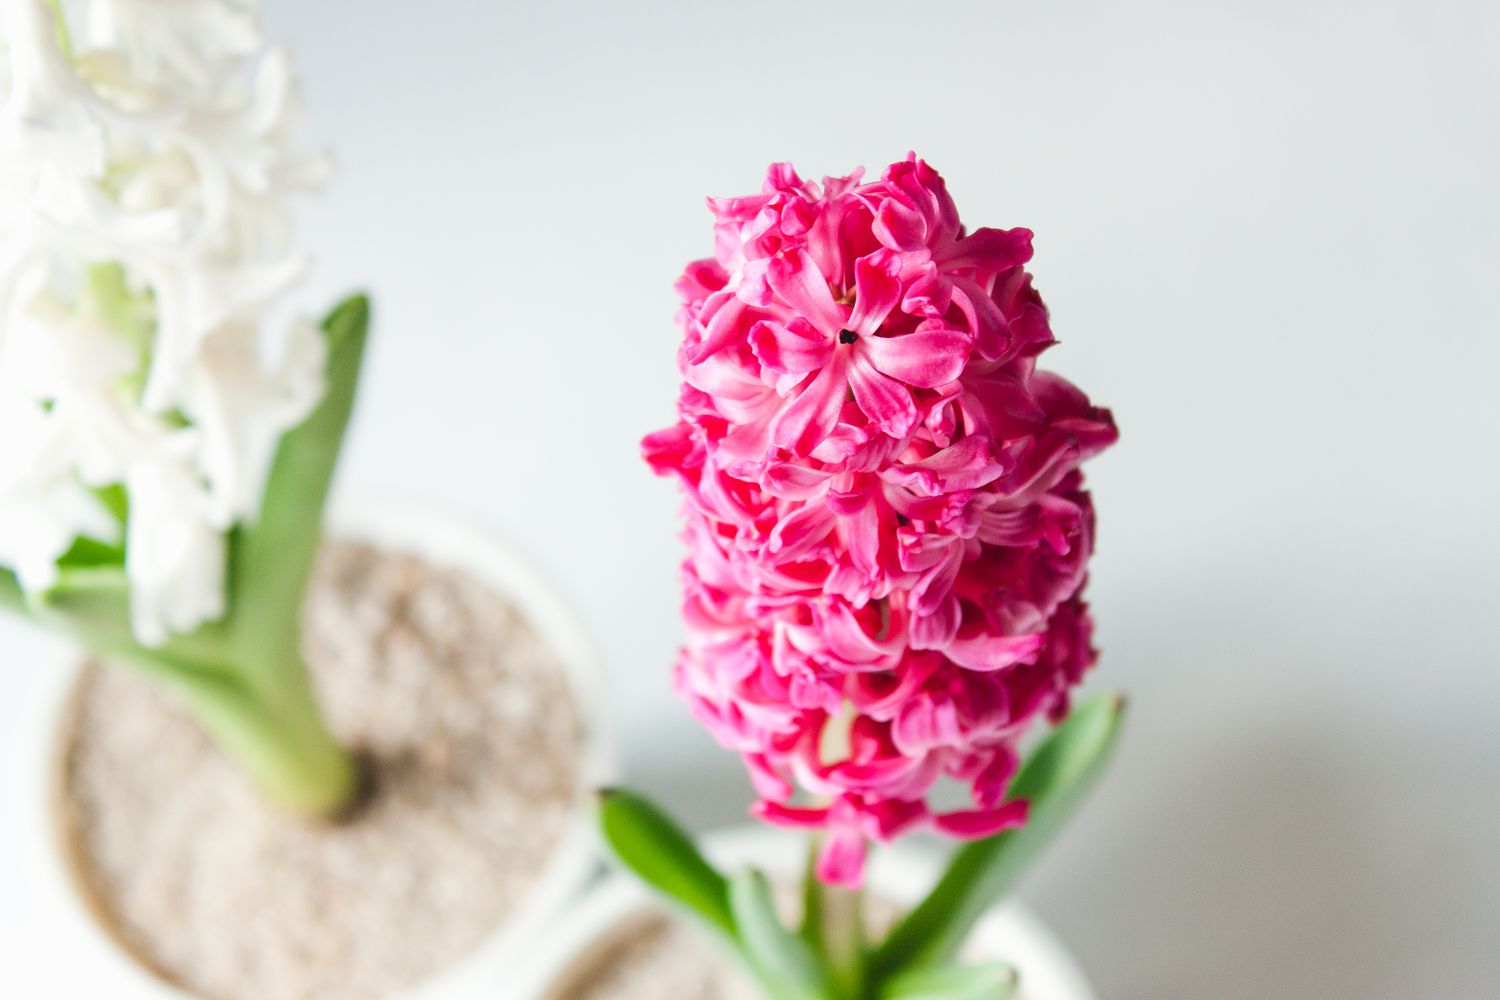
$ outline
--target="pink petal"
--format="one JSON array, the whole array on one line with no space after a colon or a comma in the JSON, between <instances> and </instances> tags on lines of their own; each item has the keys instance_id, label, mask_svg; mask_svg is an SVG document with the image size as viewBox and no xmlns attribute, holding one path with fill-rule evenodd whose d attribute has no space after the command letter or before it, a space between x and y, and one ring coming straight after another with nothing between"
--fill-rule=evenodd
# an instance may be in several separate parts
<instances>
[{"instance_id":1,"label":"pink petal","mask_svg":"<svg viewBox=\"0 0 1500 1000\"><path fill-rule=\"evenodd\" d=\"M866 354L875 368L885 374L909 385L931 389L954 381L962 371L968 357L970 338L961 331L948 329L932 329L891 337L867 337L860 340L856 348Z\"/></svg>"},{"instance_id":2,"label":"pink petal","mask_svg":"<svg viewBox=\"0 0 1500 1000\"><path fill-rule=\"evenodd\" d=\"M819 856L816 869L817 877L826 884L842 886L851 889L858 888L862 882L863 872L867 849L867 843L861 834L849 832L840 832L827 837Z\"/></svg>"},{"instance_id":3,"label":"pink petal","mask_svg":"<svg viewBox=\"0 0 1500 1000\"><path fill-rule=\"evenodd\" d=\"M921 213L892 198L888 198L880 204L873 228L874 235L885 246L893 250L908 251L925 248L927 233L926 222Z\"/></svg>"},{"instance_id":4,"label":"pink petal","mask_svg":"<svg viewBox=\"0 0 1500 1000\"><path fill-rule=\"evenodd\" d=\"M704 304L703 315L711 315L706 324L703 339L687 356L691 364L699 364L734 342L741 334L741 319L746 308L746 304L729 292L717 292Z\"/></svg>"},{"instance_id":5,"label":"pink petal","mask_svg":"<svg viewBox=\"0 0 1500 1000\"><path fill-rule=\"evenodd\" d=\"M924 694L912 699L902 706L892 726L892 737L901 753L910 756L921 755L937 748L962 746L963 735L960 728L955 705L947 700L938 701Z\"/></svg>"},{"instance_id":6,"label":"pink petal","mask_svg":"<svg viewBox=\"0 0 1500 1000\"><path fill-rule=\"evenodd\" d=\"M886 433L897 438L904 438L917 423L918 415L909 390L898 382L882 374L860 353L856 353L848 367L848 381L860 409Z\"/></svg>"},{"instance_id":7,"label":"pink petal","mask_svg":"<svg viewBox=\"0 0 1500 1000\"><path fill-rule=\"evenodd\" d=\"M920 800L892 799L865 805L862 818L866 829L877 839L887 842L905 833L928 818L929 814L926 804ZM871 824L875 829L869 831Z\"/></svg>"},{"instance_id":8,"label":"pink petal","mask_svg":"<svg viewBox=\"0 0 1500 1000\"><path fill-rule=\"evenodd\" d=\"M923 617L937 613L948 599L964 563L964 546L960 544L951 547L945 560L934 568L928 571L912 591L911 602L914 615Z\"/></svg>"},{"instance_id":9,"label":"pink petal","mask_svg":"<svg viewBox=\"0 0 1500 1000\"><path fill-rule=\"evenodd\" d=\"M772 431L772 440L779 446L799 455L806 455L833 431L844 403L847 382L845 376L846 360L843 352L836 352L811 382L803 388L797 398L776 417Z\"/></svg>"},{"instance_id":10,"label":"pink petal","mask_svg":"<svg viewBox=\"0 0 1500 1000\"><path fill-rule=\"evenodd\" d=\"M929 613L911 616L909 630L909 641L912 648L918 650L945 650L956 636L961 624L961 607L956 597L950 593Z\"/></svg>"},{"instance_id":11,"label":"pink petal","mask_svg":"<svg viewBox=\"0 0 1500 1000\"><path fill-rule=\"evenodd\" d=\"M1009 352L1013 341L1011 325L993 298L971 279L957 276L952 282L953 299L964 314L974 337L974 350L979 356L988 360L994 360Z\"/></svg>"},{"instance_id":12,"label":"pink petal","mask_svg":"<svg viewBox=\"0 0 1500 1000\"><path fill-rule=\"evenodd\" d=\"M1018 636L1000 636L981 634L967 639L956 638L946 647L945 652L954 662L968 669L985 672L999 670L1021 663L1034 661L1044 644L1045 634L1030 634Z\"/></svg>"},{"instance_id":13,"label":"pink petal","mask_svg":"<svg viewBox=\"0 0 1500 1000\"><path fill-rule=\"evenodd\" d=\"M847 322L847 329L861 335L872 335L901 300L902 288L899 278L899 261L889 252L878 252L861 258L855 264L856 295L853 310Z\"/></svg>"},{"instance_id":14,"label":"pink petal","mask_svg":"<svg viewBox=\"0 0 1500 1000\"><path fill-rule=\"evenodd\" d=\"M1004 794L1016 772L1019 764L1019 756L1013 748L1002 745L994 750L993 757L973 780L972 793L976 805L984 809L994 808L1003 800Z\"/></svg>"},{"instance_id":15,"label":"pink petal","mask_svg":"<svg viewBox=\"0 0 1500 1000\"><path fill-rule=\"evenodd\" d=\"M837 518L820 503L800 505L778 522L767 539L766 551L782 562L792 561L804 554L826 537L836 524Z\"/></svg>"},{"instance_id":16,"label":"pink petal","mask_svg":"<svg viewBox=\"0 0 1500 1000\"><path fill-rule=\"evenodd\" d=\"M947 310L952 298L953 284L951 280L935 268L929 266L929 270L910 284L905 291L901 306L902 310L910 315L934 318L942 316Z\"/></svg>"},{"instance_id":17,"label":"pink petal","mask_svg":"<svg viewBox=\"0 0 1500 1000\"><path fill-rule=\"evenodd\" d=\"M1027 802L1017 800L990 810L953 812L933 816L933 825L940 832L959 839L970 840L985 838L1007 830L1024 826L1028 817L1029 807Z\"/></svg>"},{"instance_id":18,"label":"pink petal","mask_svg":"<svg viewBox=\"0 0 1500 1000\"><path fill-rule=\"evenodd\" d=\"M763 191L768 194L777 192L792 193L800 193L805 185L790 162L777 162L771 164L768 168L766 177L763 183Z\"/></svg>"},{"instance_id":19,"label":"pink petal","mask_svg":"<svg viewBox=\"0 0 1500 1000\"><path fill-rule=\"evenodd\" d=\"M799 464L784 462L776 462L767 466L760 480L762 486L768 493L781 499L796 500L808 500L828 484L831 474L811 469Z\"/></svg>"},{"instance_id":20,"label":"pink petal","mask_svg":"<svg viewBox=\"0 0 1500 1000\"><path fill-rule=\"evenodd\" d=\"M817 331L808 321L796 316L785 326L767 321L756 322L749 330L749 340L752 351L765 367L777 373L801 374L817 370L826 364L834 349L834 340Z\"/></svg>"},{"instance_id":21,"label":"pink petal","mask_svg":"<svg viewBox=\"0 0 1500 1000\"><path fill-rule=\"evenodd\" d=\"M792 785L776 771L765 754L751 753L745 755L745 761L751 782L756 792L765 799L782 800L791 798L794 793Z\"/></svg>"},{"instance_id":22,"label":"pink petal","mask_svg":"<svg viewBox=\"0 0 1500 1000\"><path fill-rule=\"evenodd\" d=\"M813 829L822 828L826 822L830 811L826 808L802 808L786 806L776 802L762 800L752 805L752 813L759 819L778 826L802 829Z\"/></svg>"},{"instance_id":23,"label":"pink petal","mask_svg":"<svg viewBox=\"0 0 1500 1000\"><path fill-rule=\"evenodd\" d=\"M887 480L901 484L928 496L935 496L960 490L978 489L999 478L1005 469L993 452L989 440L978 436L970 436L922 460L893 466L884 476Z\"/></svg>"},{"instance_id":24,"label":"pink petal","mask_svg":"<svg viewBox=\"0 0 1500 1000\"><path fill-rule=\"evenodd\" d=\"M721 290L728 282L729 275L712 257L691 262L685 269L674 288L682 299L689 302L707 298L711 293Z\"/></svg>"},{"instance_id":25,"label":"pink petal","mask_svg":"<svg viewBox=\"0 0 1500 1000\"><path fill-rule=\"evenodd\" d=\"M888 635L878 639L869 634L865 627L848 607L841 602L833 602L824 610L821 620L823 636L830 652L846 663L856 665L873 663L886 657L899 650L899 639L893 643ZM874 622L870 627L875 627L880 623Z\"/></svg>"},{"instance_id":26,"label":"pink petal","mask_svg":"<svg viewBox=\"0 0 1500 1000\"><path fill-rule=\"evenodd\" d=\"M841 537L854 565L869 574L872 580L879 576L880 534L880 514L875 505L868 502L855 509L837 502L839 495L831 494L829 504L840 516L839 528Z\"/></svg>"},{"instance_id":27,"label":"pink petal","mask_svg":"<svg viewBox=\"0 0 1500 1000\"><path fill-rule=\"evenodd\" d=\"M844 314L834 300L827 279L818 269L812 258L803 251L794 248L785 251L770 260L766 276L770 286L783 301L829 338L835 337L844 326Z\"/></svg>"},{"instance_id":28,"label":"pink petal","mask_svg":"<svg viewBox=\"0 0 1500 1000\"><path fill-rule=\"evenodd\" d=\"M1033 232L1022 227L1006 230L982 228L964 238L934 251L934 260L946 270L973 267L992 272L1005 271L1031 260Z\"/></svg>"},{"instance_id":29,"label":"pink petal","mask_svg":"<svg viewBox=\"0 0 1500 1000\"><path fill-rule=\"evenodd\" d=\"M641 446L643 457L657 475L668 475L681 472L697 449L694 429L688 424L680 422L672 427L647 435L643 440Z\"/></svg>"}]
</instances>

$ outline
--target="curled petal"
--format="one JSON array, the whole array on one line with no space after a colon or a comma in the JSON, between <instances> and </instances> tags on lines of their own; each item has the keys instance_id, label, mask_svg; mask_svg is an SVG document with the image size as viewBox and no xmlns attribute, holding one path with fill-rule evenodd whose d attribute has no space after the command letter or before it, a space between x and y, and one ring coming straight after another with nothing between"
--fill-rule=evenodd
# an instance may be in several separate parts
<instances>
[{"instance_id":1,"label":"curled petal","mask_svg":"<svg viewBox=\"0 0 1500 1000\"><path fill-rule=\"evenodd\" d=\"M943 747L962 747L964 738L954 702L947 699L941 700L926 696L918 696L903 705L892 726L892 737L897 747L903 754L918 755Z\"/></svg>"},{"instance_id":2,"label":"curled petal","mask_svg":"<svg viewBox=\"0 0 1500 1000\"><path fill-rule=\"evenodd\" d=\"M982 634L971 638L955 638L945 649L946 654L956 663L968 669L980 671L994 671L1035 660L1045 642L1045 634L1032 634L1017 636L995 636Z\"/></svg>"},{"instance_id":3,"label":"curled petal","mask_svg":"<svg viewBox=\"0 0 1500 1000\"><path fill-rule=\"evenodd\" d=\"M953 281L935 267L930 267L927 271L910 283L905 290L901 305L902 311L910 315L934 319L941 317L947 312L953 293Z\"/></svg>"},{"instance_id":4,"label":"curled petal","mask_svg":"<svg viewBox=\"0 0 1500 1000\"><path fill-rule=\"evenodd\" d=\"M933 329L890 337L871 337L862 339L858 346L877 370L893 378L912 386L931 389L955 381L963 370L968 358L970 338L961 331L949 329Z\"/></svg>"},{"instance_id":5,"label":"curled petal","mask_svg":"<svg viewBox=\"0 0 1500 1000\"><path fill-rule=\"evenodd\" d=\"M944 650L950 645L960 629L962 618L961 608L958 599L949 592L929 612L912 615L909 631L911 648L915 650Z\"/></svg>"},{"instance_id":6,"label":"curled petal","mask_svg":"<svg viewBox=\"0 0 1500 1000\"><path fill-rule=\"evenodd\" d=\"M802 374L818 370L826 364L835 349L833 340L818 331L807 321L797 317L784 326L767 321L754 323L749 332L749 341L754 355L771 371L790 374Z\"/></svg>"},{"instance_id":7,"label":"curled petal","mask_svg":"<svg viewBox=\"0 0 1500 1000\"><path fill-rule=\"evenodd\" d=\"M855 265L856 293L854 306L847 322L847 329L859 335L871 335L877 330L902 298L902 287L899 275L899 263L894 255L883 251L860 258Z\"/></svg>"},{"instance_id":8,"label":"curled petal","mask_svg":"<svg viewBox=\"0 0 1500 1000\"><path fill-rule=\"evenodd\" d=\"M743 336L741 320L746 309L746 304L731 293L719 292L712 295L704 308L704 315L709 317L705 323L703 338L696 347L689 352L689 363L699 364L726 348Z\"/></svg>"},{"instance_id":9,"label":"curled petal","mask_svg":"<svg viewBox=\"0 0 1500 1000\"><path fill-rule=\"evenodd\" d=\"M801 250L790 249L770 260L767 269L767 279L771 287L784 302L829 338L835 337L844 326L844 313L834 300L827 279L819 270L812 257Z\"/></svg>"},{"instance_id":10,"label":"curled petal","mask_svg":"<svg viewBox=\"0 0 1500 1000\"><path fill-rule=\"evenodd\" d=\"M841 602L832 602L825 610L820 619L823 636L831 652L846 663L868 665L882 661L893 662L903 643L901 635L890 628L890 612L886 609L867 608L865 614L857 618L853 611Z\"/></svg>"},{"instance_id":11,"label":"curled petal","mask_svg":"<svg viewBox=\"0 0 1500 1000\"><path fill-rule=\"evenodd\" d=\"M975 436L971 436L924 459L895 466L886 475L887 479L929 496L961 490L977 489L997 480L1006 469L995 455L988 440Z\"/></svg>"},{"instance_id":12,"label":"curled petal","mask_svg":"<svg viewBox=\"0 0 1500 1000\"><path fill-rule=\"evenodd\" d=\"M877 212L873 228L873 232L882 245L892 250L909 251L926 248L927 227L920 212L894 199L890 199L883 202Z\"/></svg>"},{"instance_id":13,"label":"curled petal","mask_svg":"<svg viewBox=\"0 0 1500 1000\"><path fill-rule=\"evenodd\" d=\"M847 382L845 378L846 361L842 352L836 352L830 360L800 392L795 400L783 410L775 420L772 429L772 438L775 444L799 455L806 455L833 431L843 406Z\"/></svg>"},{"instance_id":14,"label":"curled petal","mask_svg":"<svg viewBox=\"0 0 1500 1000\"><path fill-rule=\"evenodd\" d=\"M848 382L859 408L887 434L896 438L904 438L916 424L918 416L910 391L898 382L882 374L861 354L856 354L848 366Z\"/></svg>"},{"instance_id":15,"label":"curled petal","mask_svg":"<svg viewBox=\"0 0 1500 1000\"><path fill-rule=\"evenodd\" d=\"M752 813L758 818L778 826L799 829L820 829L828 822L829 808L802 808L787 806L777 802L763 800L752 805Z\"/></svg>"},{"instance_id":16,"label":"curled petal","mask_svg":"<svg viewBox=\"0 0 1500 1000\"><path fill-rule=\"evenodd\" d=\"M818 858L816 872L818 879L826 884L855 889L861 885L868 844L862 835L852 832L840 832L827 837Z\"/></svg>"},{"instance_id":17,"label":"curled petal","mask_svg":"<svg viewBox=\"0 0 1500 1000\"><path fill-rule=\"evenodd\" d=\"M789 561L800 557L826 537L836 524L836 517L821 504L811 504L797 507L777 524L769 535L766 547L767 552L778 557L779 561Z\"/></svg>"},{"instance_id":18,"label":"curled petal","mask_svg":"<svg viewBox=\"0 0 1500 1000\"><path fill-rule=\"evenodd\" d=\"M1031 259L1033 234L1031 230L1023 228L1004 230L989 228L979 228L970 235L934 252L934 261L946 270L972 267L991 272L1001 272L1024 264Z\"/></svg>"},{"instance_id":19,"label":"curled petal","mask_svg":"<svg viewBox=\"0 0 1500 1000\"><path fill-rule=\"evenodd\" d=\"M941 832L958 839L971 840L989 837L1008 829L1013 829L1025 825L1030 807L1026 801L1014 801L989 810L951 812L934 816L932 820L934 827Z\"/></svg>"},{"instance_id":20,"label":"curled petal","mask_svg":"<svg viewBox=\"0 0 1500 1000\"><path fill-rule=\"evenodd\" d=\"M789 500L806 500L815 496L829 484L830 474L788 462L777 462L767 466L761 478L761 486L772 496Z\"/></svg>"}]
</instances>

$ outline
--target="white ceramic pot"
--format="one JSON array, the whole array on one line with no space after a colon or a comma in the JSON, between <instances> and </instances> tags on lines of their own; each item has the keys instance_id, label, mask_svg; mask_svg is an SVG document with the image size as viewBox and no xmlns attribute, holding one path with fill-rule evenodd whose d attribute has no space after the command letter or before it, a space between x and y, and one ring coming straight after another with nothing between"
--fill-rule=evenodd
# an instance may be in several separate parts
<instances>
[{"instance_id":1,"label":"white ceramic pot","mask_svg":"<svg viewBox=\"0 0 1500 1000\"><path fill-rule=\"evenodd\" d=\"M599 872L598 853L588 802L594 789L615 779L617 758L603 696L604 680L599 660L583 626L549 584L511 550L485 534L431 513L405 509L334 517L335 535L423 558L434 565L466 571L510 600L550 643L568 672L584 726L584 751L574 820L522 906L475 951L408 995L408 1000L495 1000L510 995L505 985L530 963L538 939L559 912ZM22 887L40 940L47 941L47 951L67 959L52 962L48 996L63 998L97 997L112 1000L194 1000L189 995L148 973L119 947L88 910L60 848L55 822L59 769L59 722L78 674L78 653L70 653L51 682L46 708L33 716L35 730L24 743L29 748L18 783L22 799L14 812L29 831L21 838L29 884Z\"/></svg>"},{"instance_id":2,"label":"white ceramic pot","mask_svg":"<svg viewBox=\"0 0 1500 1000\"><path fill-rule=\"evenodd\" d=\"M601 881L555 925L522 985L521 1000L549 1000L571 972L605 943L647 914L660 911L661 904L636 879L617 873ZM1021 973L1019 1000L1097 1000L1076 962L1047 928L1021 904L1008 900L990 911L976 927L967 947L974 955L1011 964ZM761 826L740 828L708 836L704 841L705 853L725 872L753 865L767 872L775 880L790 881L802 878L806 842L796 834ZM938 853L906 842L873 853L866 880L866 891L905 907L914 904L935 882L942 869Z\"/></svg>"}]
</instances>

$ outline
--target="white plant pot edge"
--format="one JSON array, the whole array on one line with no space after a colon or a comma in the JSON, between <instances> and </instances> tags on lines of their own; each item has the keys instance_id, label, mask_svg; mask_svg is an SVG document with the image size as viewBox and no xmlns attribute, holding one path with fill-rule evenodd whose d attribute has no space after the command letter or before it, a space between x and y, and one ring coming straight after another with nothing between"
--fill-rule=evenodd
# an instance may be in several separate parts
<instances>
[{"instance_id":1,"label":"white plant pot edge","mask_svg":"<svg viewBox=\"0 0 1500 1000\"><path fill-rule=\"evenodd\" d=\"M1023 974L1019 1000L1098 1000L1076 961L1046 926L1020 903L1009 899L993 909L977 924L969 943L984 955L1013 964ZM602 880L555 925L521 984L522 1000L542 1000L595 944L633 918L661 905L635 878L617 872ZM761 826L745 826L707 835L702 842L706 854L726 872L753 864L782 879L800 878L805 859L805 841L796 835ZM905 842L874 852L865 883L869 891L903 905L912 905L933 885L942 868L938 852Z\"/></svg>"},{"instance_id":2,"label":"white plant pot edge","mask_svg":"<svg viewBox=\"0 0 1500 1000\"><path fill-rule=\"evenodd\" d=\"M535 942L558 912L599 873L598 843L589 806L594 789L615 780L619 768L610 718L603 708L604 677L600 659L582 624L549 583L496 537L426 508L404 506L334 513L329 534L427 558L434 564L467 572L511 600L553 647L568 674L585 731L577 802L569 827L527 897L511 918L464 958L406 995L408 1000L492 1000L503 995L504 984L533 961ZM56 996L107 996L112 1000L193 1000L190 994L161 981L123 951L88 911L57 841L54 819L59 723L78 676L80 652L64 646L23 738L15 813L27 831L21 838L37 926L51 940L66 943L57 951L70 957L52 984Z\"/></svg>"}]
</instances>

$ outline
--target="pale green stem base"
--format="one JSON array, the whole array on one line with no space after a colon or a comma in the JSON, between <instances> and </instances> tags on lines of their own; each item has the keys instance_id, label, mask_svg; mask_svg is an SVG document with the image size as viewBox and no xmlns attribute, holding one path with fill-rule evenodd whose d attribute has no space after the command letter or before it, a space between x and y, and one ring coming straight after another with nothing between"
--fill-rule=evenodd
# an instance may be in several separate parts
<instances>
[{"instance_id":1,"label":"pale green stem base","mask_svg":"<svg viewBox=\"0 0 1500 1000\"><path fill-rule=\"evenodd\" d=\"M857 1000L865 995L866 943L862 891L830 886L824 888L822 926L825 954L831 974L842 996Z\"/></svg>"},{"instance_id":2,"label":"pale green stem base","mask_svg":"<svg viewBox=\"0 0 1500 1000\"><path fill-rule=\"evenodd\" d=\"M355 760L329 733L305 679L303 684L282 684L273 700L255 692L231 677L221 675L164 677L183 696L184 704L218 746L241 767L274 805L314 819L333 821L344 817L358 801L362 788L361 772Z\"/></svg>"},{"instance_id":3,"label":"pale green stem base","mask_svg":"<svg viewBox=\"0 0 1500 1000\"><path fill-rule=\"evenodd\" d=\"M868 945L864 915L864 897L861 890L825 885L816 877L815 870L821 844L817 837L811 841L803 892L804 918L802 937L824 961L840 1000L864 1000L868 986Z\"/></svg>"}]
</instances>

